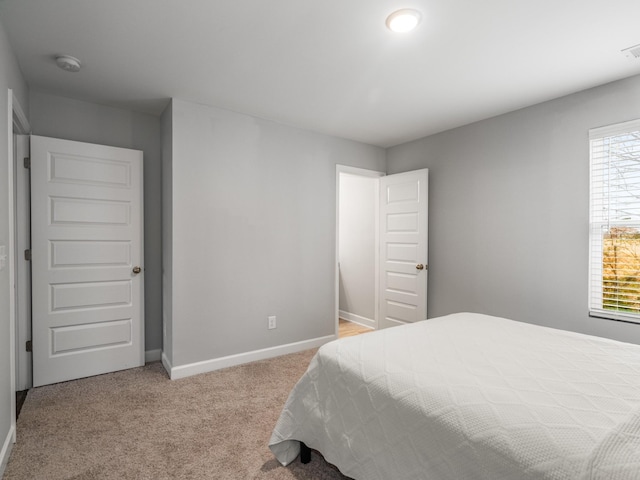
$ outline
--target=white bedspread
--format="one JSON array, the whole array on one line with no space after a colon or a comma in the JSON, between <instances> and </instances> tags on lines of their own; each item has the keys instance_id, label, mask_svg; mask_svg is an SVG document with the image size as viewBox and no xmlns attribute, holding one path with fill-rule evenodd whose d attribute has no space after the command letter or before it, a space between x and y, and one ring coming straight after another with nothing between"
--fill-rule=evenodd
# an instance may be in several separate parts
<instances>
[{"instance_id":1,"label":"white bedspread","mask_svg":"<svg viewBox=\"0 0 640 480\"><path fill-rule=\"evenodd\" d=\"M269 446L280 462L286 465L298 456L300 440L319 452L346 475L358 480L447 479L515 479L640 479L640 346L477 314L462 313L335 341L322 347L290 395L272 435Z\"/></svg>"}]
</instances>

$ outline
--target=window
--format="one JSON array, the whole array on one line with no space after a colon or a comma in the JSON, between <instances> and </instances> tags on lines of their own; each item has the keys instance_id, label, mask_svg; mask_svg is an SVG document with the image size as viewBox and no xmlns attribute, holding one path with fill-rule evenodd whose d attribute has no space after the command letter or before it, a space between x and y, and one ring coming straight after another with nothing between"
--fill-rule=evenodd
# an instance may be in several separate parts
<instances>
[{"instance_id":1,"label":"window","mask_svg":"<svg viewBox=\"0 0 640 480\"><path fill-rule=\"evenodd\" d=\"M640 120L590 130L590 238L589 307L590 315L640 323Z\"/></svg>"}]
</instances>

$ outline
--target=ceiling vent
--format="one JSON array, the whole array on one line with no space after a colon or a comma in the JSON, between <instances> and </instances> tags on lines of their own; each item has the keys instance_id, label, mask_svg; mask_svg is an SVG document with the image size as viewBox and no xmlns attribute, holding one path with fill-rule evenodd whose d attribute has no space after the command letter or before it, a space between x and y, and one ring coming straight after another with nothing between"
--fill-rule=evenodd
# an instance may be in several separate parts
<instances>
[{"instance_id":1,"label":"ceiling vent","mask_svg":"<svg viewBox=\"0 0 640 480\"><path fill-rule=\"evenodd\" d=\"M640 59L640 44L635 46L624 49L622 52L628 59L632 60L636 59Z\"/></svg>"}]
</instances>

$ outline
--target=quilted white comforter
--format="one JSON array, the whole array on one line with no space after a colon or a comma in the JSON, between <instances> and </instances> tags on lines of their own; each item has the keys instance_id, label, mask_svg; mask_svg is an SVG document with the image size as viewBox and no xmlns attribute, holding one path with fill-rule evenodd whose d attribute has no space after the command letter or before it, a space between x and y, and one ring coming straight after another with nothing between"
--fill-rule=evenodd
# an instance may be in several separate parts
<instances>
[{"instance_id":1,"label":"quilted white comforter","mask_svg":"<svg viewBox=\"0 0 640 480\"><path fill-rule=\"evenodd\" d=\"M477 314L462 313L335 341L322 347L290 395L268 445L281 463L286 465L299 455L299 440L318 450L346 475L359 480L444 479L515 479L640 479L640 346Z\"/></svg>"}]
</instances>

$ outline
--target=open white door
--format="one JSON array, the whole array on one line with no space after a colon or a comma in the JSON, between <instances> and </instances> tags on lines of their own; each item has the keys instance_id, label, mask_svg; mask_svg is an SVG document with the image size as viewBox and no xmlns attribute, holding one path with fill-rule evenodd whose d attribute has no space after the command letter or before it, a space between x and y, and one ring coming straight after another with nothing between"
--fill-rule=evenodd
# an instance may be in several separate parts
<instances>
[{"instance_id":1,"label":"open white door","mask_svg":"<svg viewBox=\"0 0 640 480\"><path fill-rule=\"evenodd\" d=\"M31 142L32 291L33 386L38 386L144 365L143 283L142 152L126 149L33 136Z\"/></svg>"},{"instance_id":2,"label":"open white door","mask_svg":"<svg viewBox=\"0 0 640 480\"><path fill-rule=\"evenodd\" d=\"M381 177L380 184L380 328L404 324L426 319L427 311L427 251L428 229L428 169L424 169Z\"/></svg>"}]
</instances>

